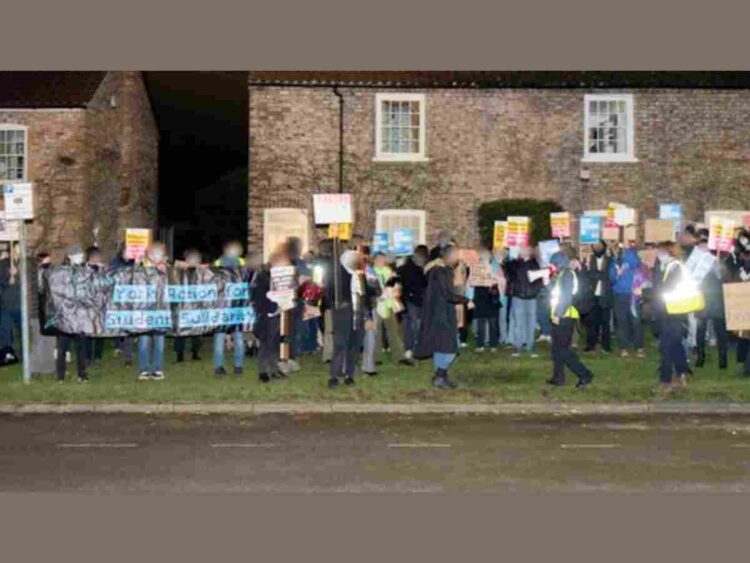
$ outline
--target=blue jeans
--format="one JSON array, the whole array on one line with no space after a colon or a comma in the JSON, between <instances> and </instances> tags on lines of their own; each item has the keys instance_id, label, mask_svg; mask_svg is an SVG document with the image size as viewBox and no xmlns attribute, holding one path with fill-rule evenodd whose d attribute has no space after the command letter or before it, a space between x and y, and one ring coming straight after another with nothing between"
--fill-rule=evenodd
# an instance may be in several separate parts
<instances>
[{"instance_id":1,"label":"blue jeans","mask_svg":"<svg viewBox=\"0 0 750 563\"><path fill-rule=\"evenodd\" d=\"M507 295L502 295L500 298L501 308L499 312L499 341L502 346L510 342L509 334L508 315L508 303L509 301Z\"/></svg>"},{"instance_id":2,"label":"blue jeans","mask_svg":"<svg viewBox=\"0 0 750 563\"><path fill-rule=\"evenodd\" d=\"M153 373L158 371L162 371L162 363L165 345L165 335L161 334L156 334L152 335L142 335L138 337L138 365L141 372Z\"/></svg>"},{"instance_id":3,"label":"blue jeans","mask_svg":"<svg viewBox=\"0 0 750 563\"><path fill-rule=\"evenodd\" d=\"M540 334L546 336L550 336L551 334L552 327L550 315L550 289L546 286L541 289L539 294L537 297L537 320L540 327Z\"/></svg>"},{"instance_id":4,"label":"blue jeans","mask_svg":"<svg viewBox=\"0 0 750 563\"><path fill-rule=\"evenodd\" d=\"M436 352L433 356L433 362L435 370L441 369L446 370L448 369L455 359L456 355L448 353L442 353Z\"/></svg>"},{"instance_id":5,"label":"blue jeans","mask_svg":"<svg viewBox=\"0 0 750 563\"><path fill-rule=\"evenodd\" d=\"M519 353L524 345L529 353L535 352L535 332L537 321L537 302L536 298L530 299L523 299L514 297L511 302L511 341Z\"/></svg>"},{"instance_id":6,"label":"blue jeans","mask_svg":"<svg viewBox=\"0 0 750 563\"><path fill-rule=\"evenodd\" d=\"M412 303L408 302L406 304L406 313L403 318L404 346L406 351L413 352L419 339L419 333L420 329L422 308Z\"/></svg>"},{"instance_id":7,"label":"blue jeans","mask_svg":"<svg viewBox=\"0 0 750 563\"><path fill-rule=\"evenodd\" d=\"M232 333L234 352L234 367L243 368L245 352L243 335L241 331L237 330ZM226 333L222 332L216 332L213 338L213 346L214 368L224 367L224 342Z\"/></svg>"}]
</instances>

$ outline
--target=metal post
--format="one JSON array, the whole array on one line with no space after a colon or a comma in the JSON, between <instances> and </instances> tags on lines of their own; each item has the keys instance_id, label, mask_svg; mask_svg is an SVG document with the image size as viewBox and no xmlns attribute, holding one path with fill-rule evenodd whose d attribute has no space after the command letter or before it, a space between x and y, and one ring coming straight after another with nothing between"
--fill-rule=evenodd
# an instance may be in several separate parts
<instances>
[{"instance_id":1,"label":"metal post","mask_svg":"<svg viewBox=\"0 0 750 563\"><path fill-rule=\"evenodd\" d=\"M31 379L30 352L30 337L28 304L29 302L27 260L25 228L25 221L21 220L19 226L20 266L21 299L22 333L22 345L23 379L26 384L30 383ZM13 259L11 246L11 264Z\"/></svg>"},{"instance_id":2,"label":"metal post","mask_svg":"<svg viewBox=\"0 0 750 563\"><path fill-rule=\"evenodd\" d=\"M334 231L333 244L333 268L334 292L334 309L337 310L340 308L341 298L341 289L340 287L341 283L340 279L339 262L340 258L338 230Z\"/></svg>"}]
</instances>

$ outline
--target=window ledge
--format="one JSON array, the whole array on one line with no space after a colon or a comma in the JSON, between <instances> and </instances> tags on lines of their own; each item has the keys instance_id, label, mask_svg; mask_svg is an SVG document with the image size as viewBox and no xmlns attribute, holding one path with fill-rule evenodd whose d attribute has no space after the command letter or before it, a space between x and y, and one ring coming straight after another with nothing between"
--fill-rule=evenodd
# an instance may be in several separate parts
<instances>
[{"instance_id":1,"label":"window ledge","mask_svg":"<svg viewBox=\"0 0 750 563\"><path fill-rule=\"evenodd\" d=\"M379 157L377 156L372 159L373 162L386 163L423 163L431 161L426 157L419 157L421 156L411 157L398 158L390 157Z\"/></svg>"},{"instance_id":2,"label":"window ledge","mask_svg":"<svg viewBox=\"0 0 750 563\"><path fill-rule=\"evenodd\" d=\"M635 163L639 162L639 158L628 156L626 157L619 157L601 158L583 157L580 162L587 163Z\"/></svg>"}]
</instances>

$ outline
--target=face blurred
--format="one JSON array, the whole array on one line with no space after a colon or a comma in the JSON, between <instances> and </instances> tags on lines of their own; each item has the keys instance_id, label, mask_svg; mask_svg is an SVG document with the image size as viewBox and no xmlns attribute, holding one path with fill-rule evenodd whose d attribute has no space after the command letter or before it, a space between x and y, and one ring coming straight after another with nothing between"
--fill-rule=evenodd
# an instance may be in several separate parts
<instances>
[{"instance_id":1,"label":"face blurred","mask_svg":"<svg viewBox=\"0 0 750 563\"><path fill-rule=\"evenodd\" d=\"M160 243L153 243L149 248L147 254L149 259L153 262L158 263L164 261L166 256L165 249L164 245Z\"/></svg>"},{"instance_id":2,"label":"face blurred","mask_svg":"<svg viewBox=\"0 0 750 563\"><path fill-rule=\"evenodd\" d=\"M490 251L485 249L482 249L479 253L479 257L481 262L486 264L490 262L492 258L492 255Z\"/></svg>"},{"instance_id":3,"label":"face blurred","mask_svg":"<svg viewBox=\"0 0 750 563\"><path fill-rule=\"evenodd\" d=\"M519 256L523 259L526 260L530 259L532 255L532 250L529 246L525 246L520 248Z\"/></svg>"},{"instance_id":4,"label":"face blurred","mask_svg":"<svg viewBox=\"0 0 750 563\"><path fill-rule=\"evenodd\" d=\"M458 249L454 247L449 250L443 257L443 261L447 266L452 267L459 263L459 256Z\"/></svg>"},{"instance_id":5,"label":"face blurred","mask_svg":"<svg viewBox=\"0 0 750 563\"><path fill-rule=\"evenodd\" d=\"M202 261L202 257L200 252L188 252L185 257L185 261L192 267L196 267L200 265Z\"/></svg>"},{"instance_id":6,"label":"face blurred","mask_svg":"<svg viewBox=\"0 0 750 563\"><path fill-rule=\"evenodd\" d=\"M387 266L388 262L388 261L386 256L381 254L381 255L376 256L374 260L374 266L380 268Z\"/></svg>"},{"instance_id":7,"label":"face blurred","mask_svg":"<svg viewBox=\"0 0 750 563\"><path fill-rule=\"evenodd\" d=\"M242 256L243 250L242 245L236 242L232 242L225 246L225 256L233 258L238 258Z\"/></svg>"}]
</instances>

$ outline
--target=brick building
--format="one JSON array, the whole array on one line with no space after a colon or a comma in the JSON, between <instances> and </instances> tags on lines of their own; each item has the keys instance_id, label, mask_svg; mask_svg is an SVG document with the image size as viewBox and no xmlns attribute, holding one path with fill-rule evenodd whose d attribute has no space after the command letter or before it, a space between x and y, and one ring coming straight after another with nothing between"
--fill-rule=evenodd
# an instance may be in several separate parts
<instances>
[{"instance_id":1,"label":"brick building","mask_svg":"<svg viewBox=\"0 0 750 563\"><path fill-rule=\"evenodd\" d=\"M285 234L297 234L311 242L323 234L311 225L311 193L339 190L356 194L355 231L369 237L373 231L400 225L417 227L418 238L431 244L440 230L448 228L462 244L478 243L477 209L482 202L513 198L551 198L573 213L604 207L611 201L629 204L653 218L660 203L683 202L689 218L699 220L706 209L750 209L750 74L686 72L250 72L249 228L251 244L268 246Z\"/></svg>"},{"instance_id":2,"label":"brick building","mask_svg":"<svg viewBox=\"0 0 750 563\"><path fill-rule=\"evenodd\" d=\"M84 245L96 243L107 252L113 252L126 227L156 227L158 134L141 72L0 72L0 181L33 181L36 219L26 228L31 249L57 252L72 242Z\"/></svg>"}]
</instances>

